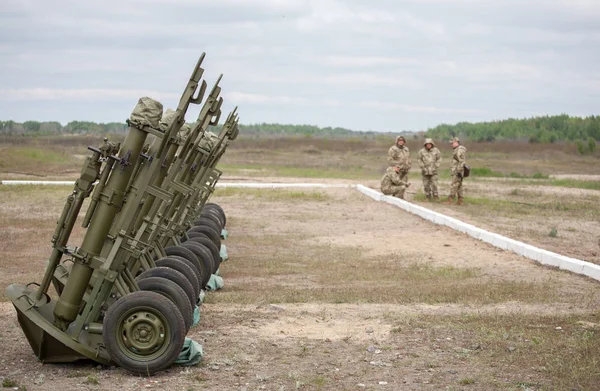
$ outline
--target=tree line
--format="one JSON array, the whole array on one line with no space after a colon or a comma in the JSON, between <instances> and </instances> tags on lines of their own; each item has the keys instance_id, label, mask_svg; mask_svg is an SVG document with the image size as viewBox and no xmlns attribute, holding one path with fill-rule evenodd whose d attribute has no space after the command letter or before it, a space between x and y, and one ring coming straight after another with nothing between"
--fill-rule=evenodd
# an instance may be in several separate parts
<instances>
[{"instance_id":1,"label":"tree line","mask_svg":"<svg viewBox=\"0 0 600 391\"><path fill-rule=\"evenodd\" d=\"M0 134L4 135L29 136L54 135L59 134L94 134L125 133L128 126L124 123L110 122L112 123L98 123L87 121L72 121L63 126L60 122L54 121L43 122L37 121L26 121L21 123L11 120L6 121L0 121Z\"/></svg>"},{"instance_id":2,"label":"tree line","mask_svg":"<svg viewBox=\"0 0 600 391\"><path fill-rule=\"evenodd\" d=\"M461 122L454 125L442 124L427 130L427 135L431 137L445 139L453 137L460 137L474 141L485 141L506 140L527 141L533 143L552 143L564 141L574 142L591 139L600 141L600 116L578 117L572 117L565 114L552 116L541 116L524 119L508 119L496 121L475 123Z\"/></svg>"},{"instance_id":3,"label":"tree line","mask_svg":"<svg viewBox=\"0 0 600 391\"><path fill-rule=\"evenodd\" d=\"M502 140L523 141L535 143L575 142L579 148L588 149L591 144L600 139L600 116L574 117L564 114L553 116L541 116L524 119L509 119L480 123L460 122L454 125L442 124L422 132L414 133L415 137L425 136L437 139L447 139L456 136L476 142ZM72 121L64 125L55 121L48 122L28 121L21 123L13 121L0 121L0 135L19 135L28 136L62 134L94 134L99 135L111 133L126 133L127 126L124 122L98 123L87 121ZM382 138L392 137L392 133L383 133L371 131L356 131L340 127L320 127L312 125L301 125L270 123L240 124L240 136L253 138L289 136L308 137L341 138L351 137ZM411 131L403 131L399 134L411 135ZM221 127L217 126L214 130L219 131Z\"/></svg>"},{"instance_id":4,"label":"tree line","mask_svg":"<svg viewBox=\"0 0 600 391\"><path fill-rule=\"evenodd\" d=\"M21 123L9 120L10 121L0 121L0 135L33 136L64 134L91 134L96 135L125 133L127 129L127 123L98 123L87 121L72 121L63 126L59 122L53 121L49 122L27 121ZM246 137L252 137L259 138L266 137L293 136L335 138L342 138L355 136L376 137L390 134L371 131L356 131L339 127L321 127L310 125L300 125L269 123L240 125L240 134ZM210 130L219 132L222 126L218 125Z\"/></svg>"}]
</instances>

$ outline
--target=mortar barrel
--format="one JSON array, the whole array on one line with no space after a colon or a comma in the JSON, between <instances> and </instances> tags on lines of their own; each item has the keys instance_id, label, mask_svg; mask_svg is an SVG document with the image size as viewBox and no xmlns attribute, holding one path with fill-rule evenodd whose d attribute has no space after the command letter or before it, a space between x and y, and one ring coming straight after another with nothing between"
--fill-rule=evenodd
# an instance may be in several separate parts
<instances>
[{"instance_id":1,"label":"mortar barrel","mask_svg":"<svg viewBox=\"0 0 600 391\"><path fill-rule=\"evenodd\" d=\"M126 189L148 133L140 129L145 125L150 124L157 125L157 120L153 119L159 106L162 114L162 104L144 97L139 101L133 113L138 113L136 118L132 112L131 122L135 125L130 126L128 133L121 147L119 154L120 161L119 165L113 168L83 241L77 252L76 260L63 291L54 309L55 321L56 326L64 330L76 317L79 311L83 297L93 271L89 264L92 258L100 253L114 219L123 204ZM153 118L144 118L141 114L148 112L148 106L154 106Z\"/></svg>"},{"instance_id":2,"label":"mortar barrel","mask_svg":"<svg viewBox=\"0 0 600 391\"><path fill-rule=\"evenodd\" d=\"M92 196L92 199L82 223L82 228L87 228L98 204L99 199L104 189L108 176L111 171L115 161L110 156L100 176L98 183L94 192Z\"/></svg>"}]
</instances>

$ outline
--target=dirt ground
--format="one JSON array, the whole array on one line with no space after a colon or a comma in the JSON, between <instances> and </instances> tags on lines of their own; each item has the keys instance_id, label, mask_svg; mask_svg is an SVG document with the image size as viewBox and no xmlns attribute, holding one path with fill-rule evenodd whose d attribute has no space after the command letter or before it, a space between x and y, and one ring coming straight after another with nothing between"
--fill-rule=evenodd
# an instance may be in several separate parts
<instances>
[{"instance_id":1,"label":"dirt ground","mask_svg":"<svg viewBox=\"0 0 600 391\"><path fill-rule=\"evenodd\" d=\"M37 361L20 330L11 303L0 303L0 379L14 381L18 388L30 390L147 390L427 390L566 389L553 386L552 374L533 363L529 366L497 354L492 345L482 342L479 328L467 326L469 319L480 317L522 319L549 334L561 333L566 324L538 323L548 319L573 319L596 331L600 320L600 285L597 281L542 266L445 228L436 226L390 205L375 202L352 189L302 189L307 200L271 199L264 193L240 191L214 198L227 212L230 237L226 242L230 258L221 268L225 289L211 294L201 308L201 323L187 335L203 345L205 356L199 367L175 367L151 377L135 376L119 368L109 368L90 363L42 365ZM458 299L443 299L453 293L452 284L439 300L431 296L419 296L436 290L435 283L404 293L402 289L408 282L386 278L385 274L417 264L449 272L473 270L473 284L484 292L466 290L462 297L463 282L457 282ZM322 299L332 290L347 289L348 299ZM352 281L350 275L374 273L374 279ZM310 201L311 193L319 193L324 200ZM0 278L5 286L12 277L5 275ZM301 294L315 295L313 299L299 298ZM318 272L308 267L319 261ZM378 290L378 274L385 288ZM507 345L510 353L521 345ZM567 389L593 389L574 385ZM491 284L499 289L485 290ZM457 326L464 319L466 327ZM46 244L48 237L38 239Z\"/></svg>"}]
</instances>

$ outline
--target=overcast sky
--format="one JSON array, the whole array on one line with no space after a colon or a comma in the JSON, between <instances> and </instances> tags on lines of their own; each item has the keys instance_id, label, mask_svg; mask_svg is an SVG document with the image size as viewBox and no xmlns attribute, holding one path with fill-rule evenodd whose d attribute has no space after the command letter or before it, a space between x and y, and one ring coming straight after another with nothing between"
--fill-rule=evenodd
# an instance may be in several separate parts
<instances>
[{"instance_id":1,"label":"overcast sky","mask_svg":"<svg viewBox=\"0 0 600 391\"><path fill-rule=\"evenodd\" d=\"M205 77L210 86L221 72L225 111L239 105L241 123L273 122L345 127L357 130L422 130L444 122L477 121L560 113L585 116L599 113L600 98L600 1L596 0L243 0L114 0L92 1L70 0L0 0L0 120L57 120L64 124L75 119L100 122L125 121L140 96L149 96L161 101L165 107L174 107L200 53L206 52Z\"/></svg>"}]
</instances>

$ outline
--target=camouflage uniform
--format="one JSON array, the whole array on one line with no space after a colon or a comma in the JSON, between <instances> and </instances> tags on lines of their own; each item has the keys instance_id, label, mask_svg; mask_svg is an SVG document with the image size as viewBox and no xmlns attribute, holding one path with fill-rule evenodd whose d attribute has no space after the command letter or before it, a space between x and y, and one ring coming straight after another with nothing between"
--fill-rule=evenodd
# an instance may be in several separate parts
<instances>
[{"instance_id":1,"label":"camouflage uniform","mask_svg":"<svg viewBox=\"0 0 600 391\"><path fill-rule=\"evenodd\" d=\"M439 199L438 192L438 176L437 171L441 163L441 154L438 148L436 148L431 138L427 138L424 143L424 147L418 152L417 157L418 163L421 170L424 190L425 194L428 199L434 198L435 199ZM426 148L427 144L431 144L431 149Z\"/></svg>"},{"instance_id":2,"label":"camouflage uniform","mask_svg":"<svg viewBox=\"0 0 600 391\"><path fill-rule=\"evenodd\" d=\"M467 151L465 147L459 144L454 148L451 166L451 176L452 178L450 195L447 202L451 203L457 195L458 197L458 204L462 204L463 196L463 192L462 183L463 179L464 167L466 163L466 153ZM459 143L459 138L452 138L451 143L455 142Z\"/></svg>"},{"instance_id":3,"label":"camouflage uniform","mask_svg":"<svg viewBox=\"0 0 600 391\"><path fill-rule=\"evenodd\" d=\"M405 141L404 136L398 136L396 139L396 144L391 147L388 152L388 163L390 167L396 166L400 166L400 175L403 182L408 182L408 173L412 165L411 161L409 148L405 145L399 146L397 142L401 140Z\"/></svg>"},{"instance_id":4,"label":"camouflage uniform","mask_svg":"<svg viewBox=\"0 0 600 391\"><path fill-rule=\"evenodd\" d=\"M395 171L394 167L388 167L384 176L381 181L381 190L384 195L391 195L400 198L404 199L404 194L406 189L410 184L402 180L401 175Z\"/></svg>"}]
</instances>

